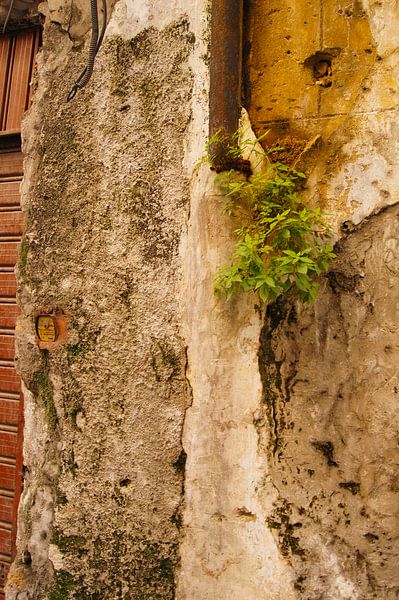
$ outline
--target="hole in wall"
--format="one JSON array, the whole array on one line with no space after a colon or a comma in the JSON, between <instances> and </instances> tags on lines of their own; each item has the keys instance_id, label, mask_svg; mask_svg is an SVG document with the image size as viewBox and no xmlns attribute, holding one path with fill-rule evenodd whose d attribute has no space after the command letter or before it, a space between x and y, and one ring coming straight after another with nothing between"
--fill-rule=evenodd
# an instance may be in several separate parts
<instances>
[{"instance_id":1,"label":"hole in wall","mask_svg":"<svg viewBox=\"0 0 399 600\"><path fill-rule=\"evenodd\" d=\"M340 52L339 47L317 52L307 58L304 62L304 66L311 69L313 78L315 84L323 88L328 88L332 86L333 82L333 59L338 56Z\"/></svg>"},{"instance_id":2,"label":"hole in wall","mask_svg":"<svg viewBox=\"0 0 399 600\"><path fill-rule=\"evenodd\" d=\"M268 149L270 158L272 162L280 162L284 164L292 165L299 157L303 151L306 145L306 140L295 137L291 135L287 135L277 139L275 143L270 147Z\"/></svg>"},{"instance_id":3,"label":"hole in wall","mask_svg":"<svg viewBox=\"0 0 399 600\"><path fill-rule=\"evenodd\" d=\"M327 60L321 60L314 65L313 69L313 73L315 80L316 85L326 88L331 87L332 83L332 65L331 61Z\"/></svg>"},{"instance_id":4,"label":"hole in wall","mask_svg":"<svg viewBox=\"0 0 399 600\"><path fill-rule=\"evenodd\" d=\"M122 479L119 483L120 487L128 487L130 485L131 481L129 478L124 478L126 479Z\"/></svg>"}]
</instances>

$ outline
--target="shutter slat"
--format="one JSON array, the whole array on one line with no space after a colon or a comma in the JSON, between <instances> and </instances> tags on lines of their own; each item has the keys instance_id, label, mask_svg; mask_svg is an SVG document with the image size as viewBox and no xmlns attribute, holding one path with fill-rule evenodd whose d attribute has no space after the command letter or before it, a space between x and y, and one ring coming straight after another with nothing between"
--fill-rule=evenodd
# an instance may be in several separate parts
<instances>
[{"instance_id":1,"label":"shutter slat","mask_svg":"<svg viewBox=\"0 0 399 600\"><path fill-rule=\"evenodd\" d=\"M28 86L27 103L25 109L27 110L31 101L32 94L33 90L31 84L33 74L36 62L36 58L39 46L40 36L40 31L37 30L33 32L34 36L32 49L31 56L30 70L29 75Z\"/></svg>"},{"instance_id":2,"label":"shutter slat","mask_svg":"<svg viewBox=\"0 0 399 600\"><path fill-rule=\"evenodd\" d=\"M19 206L20 192L20 181L0 181L0 208L3 206ZM22 171L22 165L21 168Z\"/></svg>"},{"instance_id":3,"label":"shutter slat","mask_svg":"<svg viewBox=\"0 0 399 600\"><path fill-rule=\"evenodd\" d=\"M0 177L22 176L23 164L23 157L21 151L12 151L14 152L0 153L1 160L0 161Z\"/></svg>"},{"instance_id":4,"label":"shutter slat","mask_svg":"<svg viewBox=\"0 0 399 600\"><path fill-rule=\"evenodd\" d=\"M15 50L11 80L8 108L5 123L5 130L15 130L20 129L22 117L26 109L29 96L29 87L34 45L35 32L30 31L17 35L15 43Z\"/></svg>"},{"instance_id":5,"label":"shutter slat","mask_svg":"<svg viewBox=\"0 0 399 600\"><path fill-rule=\"evenodd\" d=\"M4 98L2 116L2 120L1 129L4 131L6 128L6 124L10 98L11 80L13 72L14 67L15 47L15 38L11 36L8 58L8 66L6 70L6 74L4 88Z\"/></svg>"},{"instance_id":6,"label":"shutter slat","mask_svg":"<svg viewBox=\"0 0 399 600\"><path fill-rule=\"evenodd\" d=\"M8 83L10 64L11 42L10 37L1 36L0 41L0 124L3 124L5 106L6 102L6 91Z\"/></svg>"}]
</instances>

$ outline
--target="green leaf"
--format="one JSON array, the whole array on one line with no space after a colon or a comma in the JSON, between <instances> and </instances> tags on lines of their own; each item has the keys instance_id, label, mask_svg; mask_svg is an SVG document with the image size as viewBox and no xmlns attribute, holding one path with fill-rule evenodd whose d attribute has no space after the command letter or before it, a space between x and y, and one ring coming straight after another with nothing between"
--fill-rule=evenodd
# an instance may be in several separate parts
<instances>
[{"instance_id":1,"label":"green leaf","mask_svg":"<svg viewBox=\"0 0 399 600\"><path fill-rule=\"evenodd\" d=\"M300 253L292 250L285 250L284 249L283 254L288 256L295 260L296 263L300 258Z\"/></svg>"},{"instance_id":2,"label":"green leaf","mask_svg":"<svg viewBox=\"0 0 399 600\"><path fill-rule=\"evenodd\" d=\"M314 261L311 259L303 255L299 257L299 261L302 263L310 264L314 264Z\"/></svg>"},{"instance_id":3,"label":"green leaf","mask_svg":"<svg viewBox=\"0 0 399 600\"><path fill-rule=\"evenodd\" d=\"M307 275L302 274L298 273L296 276L296 284L299 289L303 291L308 291L310 287L311 283Z\"/></svg>"},{"instance_id":4,"label":"green leaf","mask_svg":"<svg viewBox=\"0 0 399 600\"><path fill-rule=\"evenodd\" d=\"M306 264L300 263L299 263L297 267L297 272L301 274L307 274L308 270L308 266Z\"/></svg>"},{"instance_id":5,"label":"green leaf","mask_svg":"<svg viewBox=\"0 0 399 600\"><path fill-rule=\"evenodd\" d=\"M264 302L269 299L270 294L270 290L269 289L266 285L262 285L259 290L259 296L262 302Z\"/></svg>"},{"instance_id":6,"label":"green leaf","mask_svg":"<svg viewBox=\"0 0 399 600\"><path fill-rule=\"evenodd\" d=\"M279 272L283 275L293 273L293 266L290 264L282 264L279 269Z\"/></svg>"}]
</instances>

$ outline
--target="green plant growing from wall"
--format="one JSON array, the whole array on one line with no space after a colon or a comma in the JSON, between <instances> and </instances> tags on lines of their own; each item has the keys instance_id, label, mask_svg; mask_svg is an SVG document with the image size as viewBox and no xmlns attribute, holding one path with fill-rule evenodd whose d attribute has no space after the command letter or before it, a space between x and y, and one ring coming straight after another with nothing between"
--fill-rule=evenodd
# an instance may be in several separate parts
<instances>
[{"instance_id":1,"label":"green plant growing from wall","mask_svg":"<svg viewBox=\"0 0 399 600\"><path fill-rule=\"evenodd\" d=\"M319 285L316 278L328 269L335 256L331 243L332 231L326 221L326 216L320 209L305 206L297 192L307 177L286 164L268 162L262 151L263 172L246 178L236 170L228 170L218 173L215 183L226 196L225 211L240 224L235 233L237 241L233 254L231 264L221 267L215 275L215 292L229 300L240 291L257 293L262 302L272 301L294 287L302 301L309 302L316 297ZM243 147L239 145L240 137L236 135L226 147L227 160L242 160ZM219 131L208 143L204 161L213 164L212 148L224 141ZM254 152L257 141L251 143ZM268 154L276 150L275 146Z\"/></svg>"}]
</instances>

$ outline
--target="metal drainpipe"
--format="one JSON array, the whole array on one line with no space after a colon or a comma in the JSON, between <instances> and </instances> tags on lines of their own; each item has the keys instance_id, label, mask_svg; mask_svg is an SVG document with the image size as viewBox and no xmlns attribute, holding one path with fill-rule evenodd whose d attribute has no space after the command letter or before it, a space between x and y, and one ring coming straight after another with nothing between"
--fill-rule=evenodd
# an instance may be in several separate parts
<instances>
[{"instance_id":1,"label":"metal drainpipe","mask_svg":"<svg viewBox=\"0 0 399 600\"><path fill-rule=\"evenodd\" d=\"M240 114L241 104L242 69L243 19L243 0L212 0L211 29L210 95L209 100L210 120L209 129L210 137L220 130L228 141L232 134L237 131ZM222 161L225 156L222 147L213 149L212 154L216 155L215 162Z\"/></svg>"}]
</instances>

